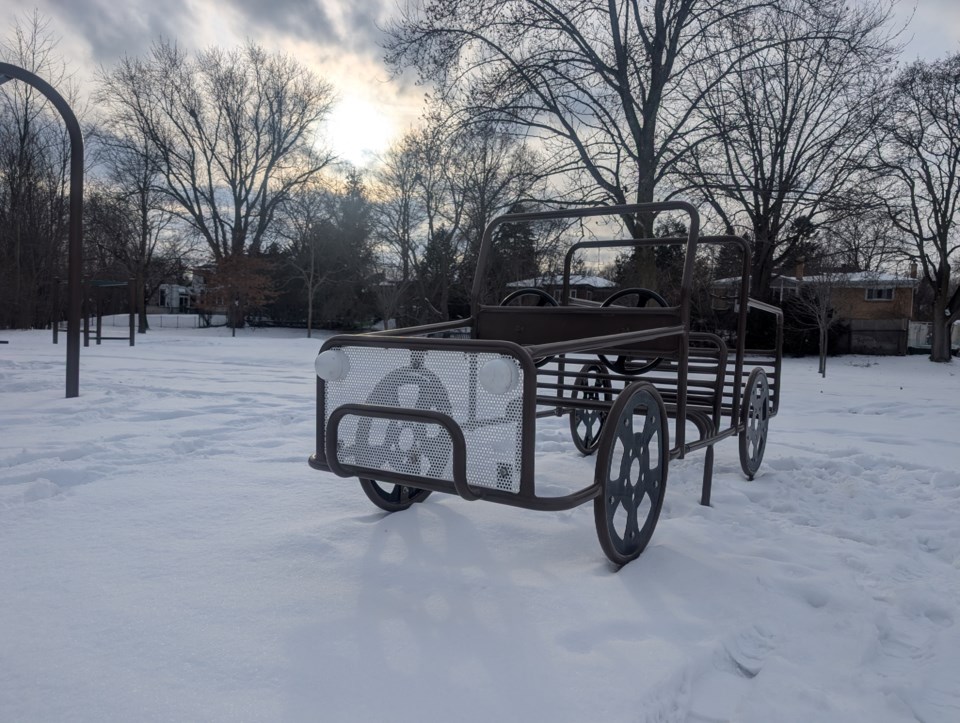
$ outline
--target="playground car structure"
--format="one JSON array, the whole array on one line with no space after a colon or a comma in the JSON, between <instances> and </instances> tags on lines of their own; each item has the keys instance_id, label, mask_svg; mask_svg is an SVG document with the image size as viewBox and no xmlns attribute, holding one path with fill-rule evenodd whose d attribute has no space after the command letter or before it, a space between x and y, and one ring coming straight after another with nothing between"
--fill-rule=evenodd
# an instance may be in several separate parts
<instances>
[{"instance_id":1,"label":"playground car structure","mask_svg":"<svg viewBox=\"0 0 960 723\"><path fill-rule=\"evenodd\" d=\"M783 313L777 308L749 298L750 247L737 236L700 236L697 210L680 201L503 215L489 224L482 238L472 292L470 317L449 322L328 338L317 357L317 439L310 466L344 477L356 477L372 503L389 512L406 509L436 492L537 510L565 510L593 501L598 542L609 559L620 566L639 556L651 538L662 508L670 462L705 449L701 503L709 506L715 443L738 436L741 468L752 480L764 456L769 421L778 411ZM563 257L564 281L559 300L538 287L516 290L497 304L488 304L487 277L496 231L501 225L678 212L686 214L687 236L677 238L585 240L571 242ZM590 249L680 246L684 252L679 298L669 301L655 290L623 288L601 302L572 297L568 281L576 254ZM735 330L723 335L691 331L694 260L699 245L728 245L739 251L742 279L735 307ZM565 494L538 494L536 479L536 438L538 418L568 415L573 443L583 455L597 454L592 482ZM746 350L748 314L762 316L774 328L772 348ZM688 426L696 431L696 438L687 439Z\"/></svg>"}]
</instances>

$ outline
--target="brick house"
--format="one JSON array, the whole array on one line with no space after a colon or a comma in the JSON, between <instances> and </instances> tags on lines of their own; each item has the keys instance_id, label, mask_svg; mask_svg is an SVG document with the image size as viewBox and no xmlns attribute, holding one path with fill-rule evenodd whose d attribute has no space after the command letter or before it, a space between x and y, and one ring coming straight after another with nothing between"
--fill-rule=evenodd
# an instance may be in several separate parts
<instances>
[{"instance_id":1,"label":"brick house","mask_svg":"<svg viewBox=\"0 0 960 723\"><path fill-rule=\"evenodd\" d=\"M805 285L829 284L831 288L831 299L835 315L840 319L846 332L839 335L835 350L840 353L905 355L908 350L909 328L914 312L914 298L918 283L915 276L901 276L896 274L875 272L830 273L822 276L814 275L804 278L801 265L799 276L779 278L778 285L790 293L796 293Z\"/></svg>"},{"instance_id":2,"label":"brick house","mask_svg":"<svg viewBox=\"0 0 960 723\"><path fill-rule=\"evenodd\" d=\"M791 295L797 294L804 286L813 289L822 284L830 286L831 300L835 315L839 318L845 332L839 335L833 351L842 353L903 355L907 353L910 323L914 314L914 299L918 283L915 274L905 276L884 272L829 272L821 274L804 275L803 264L799 264L794 276L776 275L771 284L771 291L775 302L781 305ZM729 306L741 279L719 279L713 283L714 309L723 309Z\"/></svg>"}]
</instances>

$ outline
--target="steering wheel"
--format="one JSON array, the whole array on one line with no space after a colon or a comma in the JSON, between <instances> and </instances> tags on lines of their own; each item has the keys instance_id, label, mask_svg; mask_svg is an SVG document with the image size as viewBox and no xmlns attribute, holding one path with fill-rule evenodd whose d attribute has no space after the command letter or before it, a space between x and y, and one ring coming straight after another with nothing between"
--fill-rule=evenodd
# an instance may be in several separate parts
<instances>
[{"instance_id":1,"label":"steering wheel","mask_svg":"<svg viewBox=\"0 0 960 723\"><path fill-rule=\"evenodd\" d=\"M535 306L559 306L558 301L551 295L542 289L534 287L526 287L514 291L509 294L500 302L500 306L521 305L512 303L524 296L534 296L539 298Z\"/></svg>"},{"instance_id":2,"label":"steering wheel","mask_svg":"<svg viewBox=\"0 0 960 723\"><path fill-rule=\"evenodd\" d=\"M636 297L634 303L618 304L618 306L631 306L635 308L644 308L649 301L654 301L659 307L667 307L668 303L661 295L654 291L639 287L629 287L616 292L602 302L601 307L609 307L619 300L631 296ZM658 357L640 365L632 365L629 356L618 356L615 360L611 360L604 356L598 354L599 359L610 369L624 375L640 375L657 367L663 359Z\"/></svg>"},{"instance_id":3,"label":"steering wheel","mask_svg":"<svg viewBox=\"0 0 960 723\"><path fill-rule=\"evenodd\" d=\"M522 302L517 301L525 296L536 296L538 300L535 306L539 307L552 306L559 306L558 301L551 295L542 289L534 287L526 287L514 291L509 294L500 302L500 306L519 306ZM541 367L553 359L553 357L545 357L533 360L536 367Z\"/></svg>"}]
</instances>

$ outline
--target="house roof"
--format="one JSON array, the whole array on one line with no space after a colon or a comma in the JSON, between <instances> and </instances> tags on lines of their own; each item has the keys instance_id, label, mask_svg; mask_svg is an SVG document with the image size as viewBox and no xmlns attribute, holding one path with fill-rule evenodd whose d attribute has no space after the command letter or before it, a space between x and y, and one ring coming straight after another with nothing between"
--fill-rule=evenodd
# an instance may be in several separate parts
<instances>
[{"instance_id":1,"label":"house roof","mask_svg":"<svg viewBox=\"0 0 960 723\"><path fill-rule=\"evenodd\" d=\"M874 272L862 272L813 274L800 278L788 276L774 277L770 286L776 285L780 280L786 285L797 286L805 282L814 283L830 282L837 286L848 287L910 287L918 285L917 279L892 273Z\"/></svg>"},{"instance_id":2,"label":"house roof","mask_svg":"<svg viewBox=\"0 0 960 723\"><path fill-rule=\"evenodd\" d=\"M826 274L814 274L806 275L800 279L794 276L776 275L771 279L771 289L782 285L786 288L794 288L804 283L819 283L823 281L828 281L842 287L915 287L918 283L917 278L882 272L858 272L836 273L831 272ZM741 276L718 279L712 283L716 286L732 286L739 285L741 281Z\"/></svg>"},{"instance_id":3,"label":"house roof","mask_svg":"<svg viewBox=\"0 0 960 723\"><path fill-rule=\"evenodd\" d=\"M571 286L587 286L599 289L612 288L617 285L609 280L601 277L575 274L570 274L569 281ZM535 287L542 286L562 286L563 282L563 275L556 275L554 276L543 277L521 280L508 283L507 286L513 288Z\"/></svg>"}]
</instances>

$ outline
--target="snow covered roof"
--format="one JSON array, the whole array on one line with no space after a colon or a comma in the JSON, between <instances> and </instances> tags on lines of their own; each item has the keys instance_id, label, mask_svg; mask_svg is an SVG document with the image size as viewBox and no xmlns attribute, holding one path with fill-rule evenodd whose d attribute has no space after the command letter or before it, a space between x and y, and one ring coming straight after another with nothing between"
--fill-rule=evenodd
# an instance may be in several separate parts
<instances>
[{"instance_id":1,"label":"snow covered roof","mask_svg":"<svg viewBox=\"0 0 960 723\"><path fill-rule=\"evenodd\" d=\"M794 276L774 276L771 282L771 287L777 287L781 285L792 288L803 283L819 283L823 280L835 281L837 286L852 287L871 287L884 286L903 287L916 286L919 281L915 278L882 272L859 272L837 273L830 272L824 275L816 274L806 275L799 280ZM716 286L729 286L740 285L741 276L718 279L712 283Z\"/></svg>"},{"instance_id":2,"label":"snow covered roof","mask_svg":"<svg viewBox=\"0 0 960 723\"><path fill-rule=\"evenodd\" d=\"M575 274L571 274L569 278L571 286L588 286L599 289L606 288L612 288L616 286L614 282L601 277ZM546 277L527 279L508 283L507 286L513 288L518 288L544 286L563 286L563 276L559 275Z\"/></svg>"},{"instance_id":3,"label":"snow covered roof","mask_svg":"<svg viewBox=\"0 0 960 723\"><path fill-rule=\"evenodd\" d=\"M902 287L913 286L917 285L917 279L892 273L874 272L861 272L839 273L828 272L824 274L810 274L800 278L789 276L776 276L771 283L772 287L782 280L785 285L797 285L806 282L813 283L832 282L839 286L856 287L868 287L885 286Z\"/></svg>"}]
</instances>

